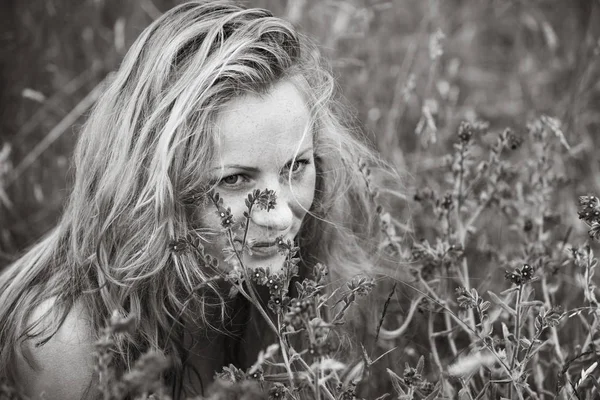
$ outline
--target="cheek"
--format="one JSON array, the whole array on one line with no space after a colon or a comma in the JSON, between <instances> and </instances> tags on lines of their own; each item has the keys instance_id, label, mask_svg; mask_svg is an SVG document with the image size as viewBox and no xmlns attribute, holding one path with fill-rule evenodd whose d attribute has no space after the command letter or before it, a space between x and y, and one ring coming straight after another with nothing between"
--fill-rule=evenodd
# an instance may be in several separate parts
<instances>
[{"instance_id":1,"label":"cheek","mask_svg":"<svg viewBox=\"0 0 600 400\"><path fill-rule=\"evenodd\" d=\"M316 174L314 165L311 165L311 169L307 170L303 180L295 186L294 194L296 198L294 202L297 216L302 219L311 207L314 199L316 180Z\"/></svg>"},{"instance_id":2,"label":"cheek","mask_svg":"<svg viewBox=\"0 0 600 400\"><path fill-rule=\"evenodd\" d=\"M222 232L223 229L221 224L221 220L218 215L216 206L210 201L202 206L197 212L197 216L196 220L199 221L201 228L212 230L218 232ZM246 210L244 201L246 197L244 196L231 196L221 192L220 195L223 200L223 206L226 208L230 208L235 221L238 222L243 216L243 212Z\"/></svg>"}]
</instances>

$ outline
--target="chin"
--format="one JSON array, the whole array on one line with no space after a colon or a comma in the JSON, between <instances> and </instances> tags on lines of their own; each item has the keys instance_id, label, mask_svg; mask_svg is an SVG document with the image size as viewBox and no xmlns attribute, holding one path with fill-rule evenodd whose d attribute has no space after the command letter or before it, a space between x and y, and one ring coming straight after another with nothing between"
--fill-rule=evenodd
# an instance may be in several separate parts
<instances>
[{"instance_id":1,"label":"chin","mask_svg":"<svg viewBox=\"0 0 600 400\"><path fill-rule=\"evenodd\" d=\"M277 254L269 257L259 257L246 255L244 262L246 267L250 269L250 270L261 267L266 269L268 267L271 273L278 273L282 271L284 266L286 257L278 253Z\"/></svg>"}]
</instances>

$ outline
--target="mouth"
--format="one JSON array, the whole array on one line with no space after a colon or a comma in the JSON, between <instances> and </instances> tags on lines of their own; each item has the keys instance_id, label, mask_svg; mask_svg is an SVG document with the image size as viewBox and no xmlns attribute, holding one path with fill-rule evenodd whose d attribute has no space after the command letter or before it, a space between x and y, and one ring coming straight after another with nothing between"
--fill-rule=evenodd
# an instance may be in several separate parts
<instances>
[{"instance_id":1,"label":"mouth","mask_svg":"<svg viewBox=\"0 0 600 400\"><path fill-rule=\"evenodd\" d=\"M276 239L269 241L257 241L247 240L247 243L250 247L253 255L264 256L271 256L278 253L279 249ZM242 243L242 240L238 238L233 239L237 242Z\"/></svg>"},{"instance_id":2,"label":"mouth","mask_svg":"<svg viewBox=\"0 0 600 400\"><path fill-rule=\"evenodd\" d=\"M252 253L254 256L265 257L269 257L278 254L279 250L278 246L274 245L270 245L272 246L256 246L252 247Z\"/></svg>"}]
</instances>

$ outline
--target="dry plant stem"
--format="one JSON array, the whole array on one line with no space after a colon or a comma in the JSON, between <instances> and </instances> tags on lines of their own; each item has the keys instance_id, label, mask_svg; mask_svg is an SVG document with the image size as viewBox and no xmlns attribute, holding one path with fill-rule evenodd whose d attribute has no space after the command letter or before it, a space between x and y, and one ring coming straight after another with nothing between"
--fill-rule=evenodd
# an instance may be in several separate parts
<instances>
[{"instance_id":1,"label":"dry plant stem","mask_svg":"<svg viewBox=\"0 0 600 400\"><path fill-rule=\"evenodd\" d=\"M446 387L445 386L444 372L442 364L435 344L435 340L433 322L433 313L429 311L428 320L428 334L432 357L440 373L440 376L442 388L442 392L445 392Z\"/></svg>"},{"instance_id":2,"label":"dry plant stem","mask_svg":"<svg viewBox=\"0 0 600 400\"><path fill-rule=\"evenodd\" d=\"M450 347L453 356L457 356L458 352L453 333L454 332L454 328L452 326L450 317L448 313L444 313L444 317L446 328L446 330L450 333L448 333L447 337Z\"/></svg>"},{"instance_id":3,"label":"dry plant stem","mask_svg":"<svg viewBox=\"0 0 600 400\"><path fill-rule=\"evenodd\" d=\"M397 78L386 126L383 144L380 149L387 152L386 156L390 157L392 155L386 150L397 148L396 144L399 135L396 128L406 112L407 104L403 99L403 91L404 85L410 74L417 56L421 40L412 41L403 62ZM418 32L418 36L425 35L428 22L428 18L424 16L419 25Z\"/></svg>"},{"instance_id":4,"label":"dry plant stem","mask_svg":"<svg viewBox=\"0 0 600 400\"><path fill-rule=\"evenodd\" d=\"M408 314L403 324L398 328L392 331L389 331L383 328L381 330L380 334L380 338L384 339L389 340L397 338L401 336L405 333L408 328L421 301L425 296L420 294L416 299L412 300Z\"/></svg>"},{"instance_id":5,"label":"dry plant stem","mask_svg":"<svg viewBox=\"0 0 600 400\"><path fill-rule=\"evenodd\" d=\"M23 141L42 121L48 108L58 108L57 102L59 97L63 95L67 96L71 95L82 87L82 86L93 78L95 73L99 70L99 65L95 64L92 67L87 69L60 88L61 90L53 94L50 98L46 99L42 105L23 125L18 132L16 136L18 140L15 144L24 142Z\"/></svg>"},{"instance_id":6,"label":"dry plant stem","mask_svg":"<svg viewBox=\"0 0 600 400\"><path fill-rule=\"evenodd\" d=\"M464 394L466 394L466 395L469 400L473 400L473 399L469 385L470 384L466 384L463 378L460 378L459 380L461 385L465 390ZM473 383L473 380L471 379L468 380L472 383ZM464 397L461 397L461 399L464 399Z\"/></svg>"},{"instance_id":7,"label":"dry plant stem","mask_svg":"<svg viewBox=\"0 0 600 400\"><path fill-rule=\"evenodd\" d=\"M235 250L234 243L231 231L228 229L228 238L230 246L234 249L235 254L242 267L242 270L244 274L244 278L248 284L248 294L241 288L241 284L239 288L241 293L250 301L257 306L257 308L270 327L276 334L279 338L280 335L278 330L271 319L260 304L258 297L255 292L248 272L242 261L241 256L237 250Z\"/></svg>"},{"instance_id":8,"label":"dry plant stem","mask_svg":"<svg viewBox=\"0 0 600 400\"><path fill-rule=\"evenodd\" d=\"M32 165L43 152L54 142L71 126L93 105L100 95L104 87L105 78L89 93L40 141L21 161L12 171L5 183L6 187L14 183L27 168Z\"/></svg>"},{"instance_id":9,"label":"dry plant stem","mask_svg":"<svg viewBox=\"0 0 600 400\"><path fill-rule=\"evenodd\" d=\"M544 330L540 330L534 337L532 341L531 342L532 344L528 347L526 352L522 360L522 362L520 366L520 374L521 376L524 372L527 364L527 361L533 347L533 344L540 338L543 331ZM543 342L540 346L541 347L543 346Z\"/></svg>"},{"instance_id":10,"label":"dry plant stem","mask_svg":"<svg viewBox=\"0 0 600 400\"><path fill-rule=\"evenodd\" d=\"M248 282L248 289L251 298L247 299L256 305L256 307L267 322L274 331L278 338L280 343L282 356L283 356L290 381L290 385L294 388L293 374L291 370L289 360L286 349L284 345L283 339L279 331L271 319L260 304L260 302L254 290L249 273L242 260L241 256L237 250L235 250L233 237L230 229L227 230L229 244L234 250L236 257L240 263L246 282ZM240 293L244 293L242 289Z\"/></svg>"},{"instance_id":11,"label":"dry plant stem","mask_svg":"<svg viewBox=\"0 0 600 400\"><path fill-rule=\"evenodd\" d=\"M467 222L464 225L460 213L460 201L457 210L457 220L459 236L459 241L462 248L466 248L465 245L468 229L473 226L480 215L488 206L496 191L496 189L494 189L486 201L477 208ZM463 286L467 291L471 291L470 282L468 264L466 257L463 257L461 265L462 269L460 279ZM475 318L473 310L469 308L468 312L469 320L469 325L474 331L475 327ZM461 200L462 196L459 192L458 198ZM462 182L462 171L461 173L461 177L460 181ZM459 191L462 185L462 183L459 186Z\"/></svg>"},{"instance_id":12,"label":"dry plant stem","mask_svg":"<svg viewBox=\"0 0 600 400\"><path fill-rule=\"evenodd\" d=\"M550 331L552 339L554 345L554 349L560 363L561 367L564 365L565 361L564 355L562 353L559 339L556 327L550 327ZM544 297L545 305L549 310L552 306L550 300L549 291L547 283L547 279L545 274L542 274L541 282L543 295Z\"/></svg>"},{"instance_id":13,"label":"dry plant stem","mask_svg":"<svg viewBox=\"0 0 600 400\"><path fill-rule=\"evenodd\" d=\"M593 341L593 336L598 330L598 320L596 319L593 321L591 327L590 325L586 319L580 314L578 314L578 316L582 322L582 324L586 326L588 329L588 334L586 335L586 339L584 343L579 351L579 353L584 353Z\"/></svg>"},{"instance_id":14,"label":"dry plant stem","mask_svg":"<svg viewBox=\"0 0 600 400\"><path fill-rule=\"evenodd\" d=\"M322 387L325 395L331 400L336 400L335 396L323 385ZM298 357L297 359L307 371L311 371L310 367L302 357ZM292 348L291 350L296 354L299 354Z\"/></svg>"},{"instance_id":15,"label":"dry plant stem","mask_svg":"<svg viewBox=\"0 0 600 400\"><path fill-rule=\"evenodd\" d=\"M419 279L430 295L433 300L444 309L447 313L463 330L463 331L471 336L475 336L478 337L476 330L472 328L459 318L446 306L446 302L440 298L434 290L425 282L423 278L419 274ZM417 288L412 288L418 291L425 296L427 294L420 292Z\"/></svg>"},{"instance_id":16,"label":"dry plant stem","mask_svg":"<svg viewBox=\"0 0 600 400\"><path fill-rule=\"evenodd\" d=\"M534 354L533 359L533 369L532 373L537 392L541 393L543 390L543 379L541 379L535 369L539 362L539 351ZM524 373L528 358L534 343L541 336L542 330L540 330L535 336L531 344L528 348L521 364L521 374ZM534 319L530 317L529 322L529 329L531 333L535 331L534 323Z\"/></svg>"},{"instance_id":17,"label":"dry plant stem","mask_svg":"<svg viewBox=\"0 0 600 400\"><path fill-rule=\"evenodd\" d=\"M435 292L423 279L419 273L419 279L422 284L426 287L432 298L439 306L443 308L446 312L463 330L467 334L481 340L481 339L477 331L473 329L463 321L455 315L455 313L445 305L445 302L439 298ZM494 348L483 341L484 346L494 355L507 374L507 376L512 376L510 370L509 366L500 358ZM416 288L411 286L412 289L424 295L427 295Z\"/></svg>"},{"instance_id":18,"label":"dry plant stem","mask_svg":"<svg viewBox=\"0 0 600 400\"><path fill-rule=\"evenodd\" d=\"M468 292L471 290L470 283L468 265L466 257L462 258L462 284ZM475 318L473 309L469 307L468 312L468 319L469 327L473 330L475 330Z\"/></svg>"},{"instance_id":19,"label":"dry plant stem","mask_svg":"<svg viewBox=\"0 0 600 400\"><path fill-rule=\"evenodd\" d=\"M520 345L520 328L521 302L522 292L523 286L519 284L519 289L517 293L516 306L516 321L514 330L514 334L516 341L515 347L511 357L510 369L513 370L517 359L518 352Z\"/></svg>"},{"instance_id":20,"label":"dry plant stem","mask_svg":"<svg viewBox=\"0 0 600 400\"><path fill-rule=\"evenodd\" d=\"M466 145L461 143L460 148L460 161L459 165L460 167L456 192L457 203L456 212L458 220L461 220L460 210L462 205L463 195L462 189L464 176L464 165Z\"/></svg>"},{"instance_id":21,"label":"dry plant stem","mask_svg":"<svg viewBox=\"0 0 600 400\"><path fill-rule=\"evenodd\" d=\"M396 127L406 111L406 103L403 99L403 91L404 85L410 74L418 49L418 42L412 41L403 62L402 66L398 74L388 117L385 132L386 143L391 146L385 148L394 148L393 144L395 143L397 135ZM420 25L424 27L423 22L427 20L424 18Z\"/></svg>"},{"instance_id":22,"label":"dry plant stem","mask_svg":"<svg viewBox=\"0 0 600 400\"><path fill-rule=\"evenodd\" d=\"M291 366L287 352L287 348L286 344L283 339L283 336L279 334L278 330L277 335L282 355L284 359L284 363L286 368L292 389L294 389L293 373L291 370ZM280 317L278 314L278 328L281 324L280 321Z\"/></svg>"},{"instance_id":23,"label":"dry plant stem","mask_svg":"<svg viewBox=\"0 0 600 400\"><path fill-rule=\"evenodd\" d=\"M517 293L516 306L515 304L516 312L516 321L514 330L514 334L516 341L513 352L511 358L510 367L510 371L513 371L517 357L520 345L520 325L521 303L521 299L523 286L519 284L519 289ZM509 387L509 398L513 399L513 388L516 389L518 394L520 394L520 390L516 386L516 382L513 380L511 385ZM513 378L511 373L511 378Z\"/></svg>"}]
</instances>

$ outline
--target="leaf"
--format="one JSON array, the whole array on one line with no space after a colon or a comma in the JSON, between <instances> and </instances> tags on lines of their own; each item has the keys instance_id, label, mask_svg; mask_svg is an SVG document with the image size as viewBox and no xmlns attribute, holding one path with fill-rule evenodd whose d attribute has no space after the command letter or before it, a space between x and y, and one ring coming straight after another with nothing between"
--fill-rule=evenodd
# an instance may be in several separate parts
<instances>
[{"instance_id":1,"label":"leaf","mask_svg":"<svg viewBox=\"0 0 600 400\"><path fill-rule=\"evenodd\" d=\"M509 338L511 335L510 330L509 332L508 328L505 323L503 323L501 324L502 328L503 337L505 340L509 340Z\"/></svg>"},{"instance_id":2,"label":"leaf","mask_svg":"<svg viewBox=\"0 0 600 400\"><path fill-rule=\"evenodd\" d=\"M593 377L590 377L590 379L592 382L597 391L600 393L600 381L599 381Z\"/></svg>"},{"instance_id":3,"label":"leaf","mask_svg":"<svg viewBox=\"0 0 600 400\"><path fill-rule=\"evenodd\" d=\"M437 386L428 396L423 399L424 400L433 400L438 399L438 395L441 389L439 386L439 382L436 386Z\"/></svg>"},{"instance_id":4,"label":"leaf","mask_svg":"<svg viewBox=\"0 0 600 400\"><path fill-rule=\"evenodd\" d=\"M350 384L350 383L354 381L359 380L359 381L363 379L365 367L365 362L362 360L357 363L351 368L350 368L346 370L348 371L346 375L343 379L343 381L346 386Z\"/></svg>"},{"instance_id":5,"label":"leaf","mask_svg":"<svg viewBox=\"0 0 600 400\"><path fill-rule=\"evenodd\" d=\"M458 399L461 400L472 400L472 397L469 391L466 387L463 387L458 393Z\"/></svg>"},{"instance_id":6,"label":"leaf","mask_svg":"<svg viewBox=\"0 0 600 400\"><path fill-rule=\"evenodd\" d=\"M487 292L493 302L501 307L505 310L512 316L516 317L516 311L513 309L501 299L493 292L489 291Z\"/></svg>"},{"instance_id":7,"label":"leaf","mask_svg":"<svg viewBox=\"0 0 600 400\"><path fill-rule=\"evenodd\" d=\"M535 301L525 301L521 302L521 306L543 306L544 304L544 302L537 300L533 300Z\"/></svg>"},{"instance_id":8,"label":"leaf","mask_svg":"<svg viewBox=\"0 0 600 400\"><path fill-rule=\"evenodd\" d=\"M510 294L511 293L515 292L519 290L519 286L514 286L499 293L502 295ZM489 294L489 291L488 292Z\"/></svg>"},{"instance_id":9,"label":"leaf","mask_svg":"<svg viewBox=\"0 0 600 400\"><path fill-rule=\"evenodd\" d=\"M402 378L398 376L398 375L388 368L386 368L386 370L390 377L393 385L394 389L398 395L406 395L406 393L401 386L403 382Z\"/></svg>"},{"instance_id":10,"label":"leaf","mask_svg":"<svg viewBox=\"0 0 600 400\"><path fill-rule=\"evenodd\" d=\"M448 374L452 376L461 377L465 377L473 374L483 367L488 367L488 368L496 362L496 357L492 354L488 352L475 352L459 358L456 362L448 367Z\"/></svg>"},{"instance_id":11,"label":"leaf","mask_svg":"<svg viewBox=\"0 0 600 400\"><path fill-rule=\"evenodd\" d=\"M330 358L323 358L320 362L314 363L310 368L314 371L322 370L323 371L327 370L332 371L337 371L342 370L346 368L345 364L337 360Z\"/></svg>"},{"instance_id":12,"label":"leaf","mask_svg":"<svg viewBox=\"0 0 600 400\"><path fill-rule=\"evenodd\" d=\"M488 310L491 305L492 304L488 301L484 301L481 305L480 308L482 313Z\"/></svg>"},{"instance_id":13,"label":"leaf","mask_svg":"<svg viewBox=\"0 0 600 400\"><path fill-rule=\"evenodd\" d=\"M362 354L366 364L369 366L372 364L372 361L368 355L365 348L364 349L364 345L361 343Z\"/></svg>"},{"instance_id":14,"label":"leaf","mask_svg":"<svg viewBox=\"0 0 600 400\"><path fill-rule=\"evenodd\" d=\"M422 354L418 361L416 368L417 373L420 375L422 374L424 367L424 357Z\"/></svg>"},{"instance_id":15,"label":"leaf","mask_svg":"<svg viewBox=\"0 0 600 400\"><path fill-rule=\"evenodd\" d=\"M236 285L232 285L229 291L229 298L232 299L236 297L239 292L239 290Z\"/></svg>"},{"instance_id":16,"label":"leaf","mask_svg":"<svg viewBox=\"0 0 600 400\"><path fill-rule=\"evenodd\" d=\"M532 344L531 341L526 338L522 338L520 339L521 347L525 348L523 349L528 349L531 345Z\"/></svg>"}]
</instances>

